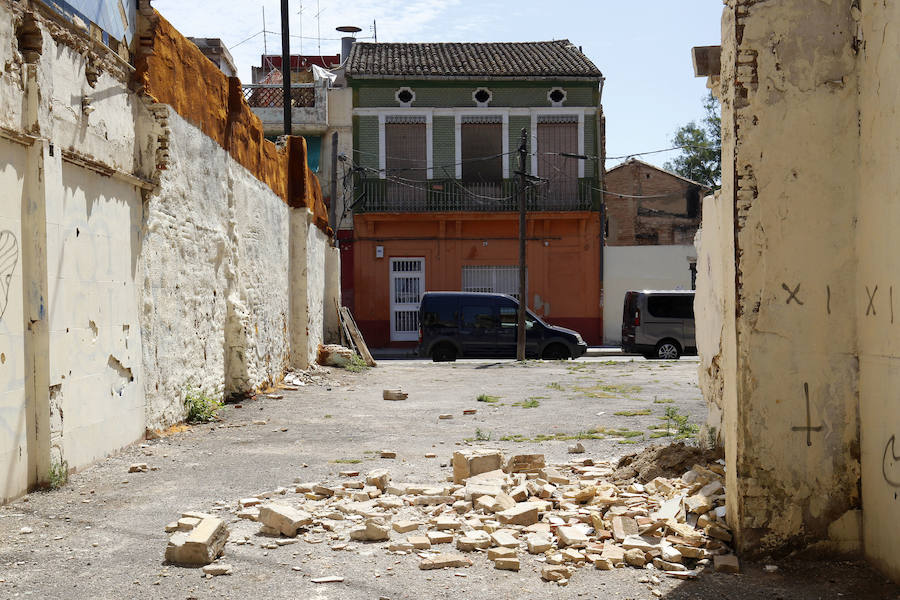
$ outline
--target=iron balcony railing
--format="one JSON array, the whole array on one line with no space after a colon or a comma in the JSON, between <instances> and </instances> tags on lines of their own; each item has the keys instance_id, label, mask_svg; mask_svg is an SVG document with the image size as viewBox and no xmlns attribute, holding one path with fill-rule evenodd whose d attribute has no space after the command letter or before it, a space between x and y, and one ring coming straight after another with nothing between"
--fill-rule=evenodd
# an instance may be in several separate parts
<instances>
[{"instance_id":1,"label":"iron balcony railing","mask_svg":"<svg viewBox=\"0 0 900 600\"><path fill-rule=\"evenodd\" d=\"M375 178L360 179L357 193L363 194L355 209L359 213L400 212L476 212L515 211L519 209L515 180L510 179L494 182L465 182L453 179L446 179L412 182ZM590 210L593 206L593 187L599 187L594 179L584 178L565 182L553 182L526 188L526 206L529 211L569 211Z\"/></svg>"},{"instance_id":2,"label":"iron balcony railing","mask_svg":"<svg viewBox=\"0 0 900 600\"><path fill-rule=\"evenodd\" d=\"M242 86L244 96L251 108L268 108L283 107L283 88L281 84L246 84ZM311 83L291 84L291 102L293 107L305 107L310 108L316 106L316 93L315 84Z\"/></svg>"}]
</instances>

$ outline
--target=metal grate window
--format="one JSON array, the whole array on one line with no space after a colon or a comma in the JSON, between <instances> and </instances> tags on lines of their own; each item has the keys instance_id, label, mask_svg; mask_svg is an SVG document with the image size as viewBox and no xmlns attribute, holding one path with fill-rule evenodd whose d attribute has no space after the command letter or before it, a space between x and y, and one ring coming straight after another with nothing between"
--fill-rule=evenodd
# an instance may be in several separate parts
<instances>
[{"instance_id":1,"label":"metal grate window","mask_svg":"<svg viewBox=\"0 0 900 600\"><path fill-rule=\"evenodd\" d=\"M423 258L392 258L390 263L391 295L391 339L395 341L411 341L417 339L419 326L418 317L419 304L425 287L424 273L425 267Z\"/></svg>"},{"instance_id":2,"label":"metal grate window","mask_svg":"<svg viewBox=\"0 0 900 600\"><path fill-rule=\"evenodd\" d=\"M479 265L475 266L462 266L462 291L473 292L501 293L510 295L518 299L518 266L504 266ZM526 287L527 285L527 268L526 270Z\"/></svg>"}]
</instances>

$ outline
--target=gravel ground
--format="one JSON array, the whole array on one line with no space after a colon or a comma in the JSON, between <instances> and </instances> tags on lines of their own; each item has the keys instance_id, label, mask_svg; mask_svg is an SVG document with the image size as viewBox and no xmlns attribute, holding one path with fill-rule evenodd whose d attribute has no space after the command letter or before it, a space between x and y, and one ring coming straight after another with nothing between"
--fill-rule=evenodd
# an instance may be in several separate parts
<instances>
[{"instance_id":1,"label":"gravel ground","mask_svg":"<svg viewBox=\"0 0 900 600\"><path fill-rule=\"evenodd\" d=\"M540 581L538 561L523 553L520 573L493 570L485 557L476 556L472 568L440 571L419 571L417 557L388 555L378 544L357 546L356 551L331 551L329 543L298 543L267 551L255 545L227 545L224 561L234 566L234 575L205 579L200 570L164 565L163 557L167 536L163 527L186 510L211 511L219 500L235 507L237 499L291 484L297 476L304 481L340 481L340 470L389 468L395 481L440 482L450 473L449 458L455 448L469 443L514 452L542 452L550 463L567 461L571 436L580 437L589 457L607 461L669 437L651 441L651 428L659 426L668 407L695 424L702 422L704 407L696 385L696 360L657 362L622 358L530 363L471 361L444 364L407 360L383 361L378 368L358 374L326 369L327 382L284 393L284 399L260 397L223 409L221 423L197 426L129 449L77 474L62 489L34 494L0 508L0 598L39 596L50 598L281 598L388 599L653 598L647 584L638 581L649 573L629 568L606 572L581 568L565 588ZM665 580L659 588L668 599L741 599L900 598L900 589L859 562L781 560L775 573L765 573L764 563L743 565L742 575L706 574L691 582ZM410 394L405 402L382 401L381 390L399 387ZM128 464L142 461L159 470L128 475ZM312 584L311 577L343 575L343 583ZM397 460L378 459L379 450L397 451ZM243 520L231 528L251 532L256 525ZM476 401L478 394L500 397L493 403ZM462 410L475 408L477 414L465 417ZM454 415L449 421L437 419L443 413Z\"/></svg>"}]
</instances>

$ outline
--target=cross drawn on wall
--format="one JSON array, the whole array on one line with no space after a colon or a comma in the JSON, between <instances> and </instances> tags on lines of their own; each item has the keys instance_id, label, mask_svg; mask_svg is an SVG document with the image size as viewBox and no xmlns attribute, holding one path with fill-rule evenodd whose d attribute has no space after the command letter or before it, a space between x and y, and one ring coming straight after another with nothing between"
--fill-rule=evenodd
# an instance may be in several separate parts
<instances>
[{"instance_id":1,"label":"cross drawn on wall","mask_svg":"<svg viewBox=\"0 0 900 600\"><path fill-rule=\"evenodd\" d=\"M811 431L819 432L824 429L824 425L811 426L810 404L808 382L804 382L804 391L806 403L806 410L807 422L806 426L794 426L790 429L795 432L800 431L806 431L807 437L807 446L812 446L811 437Z\"/></svg>"}]
</instances>

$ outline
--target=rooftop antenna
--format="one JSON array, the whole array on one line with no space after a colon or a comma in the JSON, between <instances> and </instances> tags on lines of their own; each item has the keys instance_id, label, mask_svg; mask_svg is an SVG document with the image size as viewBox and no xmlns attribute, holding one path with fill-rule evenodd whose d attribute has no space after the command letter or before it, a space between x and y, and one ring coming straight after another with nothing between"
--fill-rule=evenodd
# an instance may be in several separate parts
<instances>
[{"instance_id":1,"label":"rooftop antenna","mask_svg":"<svg viewBox=\"0 0 900 600\"><path fill-rule=\"evenodd\" d=\"M297 14L300 15L299 24L300 53L300 55L303 55L303 13L304 9L302 0L300 0L299 4L300 8Z\"/></svg>"},{"instance_id":2,"label":"rooftop antenna","mask_svg":"<svg viewBox=\"0 0 900 600\"><path fill-rule=\"evenodd\" d=\"M266 30L265 7L266 6L262 5L263 32L264 40L264 61L268 61L267 43ZM267 67L263 63L263 68ZM269 73L265 73L266 76Z\"/></svg>"},{"instance_id":3,"label":"rooftop antenna","mask_svg":"<svg viewBox=\"0 0 900 600\"><path fill-rule=\"evenodd\" d=\"M320 9L320 0L316 0L317 8L316 18L317 20L317 31L318 49L318 53L321 58L321 29L320 31L321 22L320 15L327 9Z\"/></svg>"},{"instance_id":4,"label":"rooftop antenna","mask_svg":"<svg viewBox=\"0 0 900 600\"><path fill-rule=\"evenodd\" d=\"M375 43L377 43L377 24L375 19L373 19L373 23L372 27L373 35Z\"/></svg>"}]
</instances>

